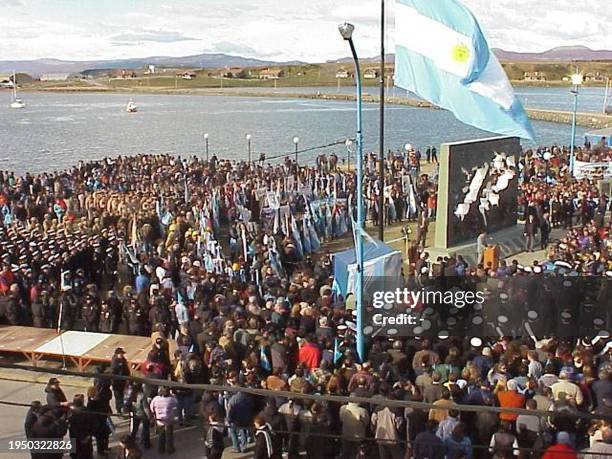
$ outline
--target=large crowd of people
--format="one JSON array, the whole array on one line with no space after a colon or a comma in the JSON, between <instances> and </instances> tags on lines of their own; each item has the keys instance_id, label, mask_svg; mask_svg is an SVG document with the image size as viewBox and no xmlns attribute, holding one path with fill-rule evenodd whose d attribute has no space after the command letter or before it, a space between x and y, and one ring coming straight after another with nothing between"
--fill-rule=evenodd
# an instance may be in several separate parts
<instances>
[{"instance_id":1,"label":"large crowd of people","mask_svg":"<svg viewBox=\"0 0 612 459\"><path fill-rule=\"evenodd\" d=\"M0 173L0 201L4 218L0 233L0 311L8 324L147 336L153 340L144 370L146 378L218 385L233 389L203 390L134 383L97 375L88 393L68 402L55 377L48 382L46 403L33 403L26 421L27 438L72 437L80 441L74 457L85 458L93 456L93 438L99 453L107 453L112 426L107 415L114 412L130 417L130 435L121 439L124 457L139 458L155 434L159 452L175 452L175 426L197 422L204 426L206 458L220 458L226 446L239 453L253 445L255 458L297 457L305 451L308 457L450 458L575 457L578 450L612 454L612 424L609 420L589 420L587 415L612 416L612 347L604 333L589 341L580 336L552 336L538 341L529 336L463 337L370 339L363 362L356 351L354 315L334 286L332 259L322 244L350 232L356 176L338 165L338 159L318 159L315 167L298 167L291 159L278 166L221 160L184 159L163 155L142 155L81 163L69 171L19 177L9 172ZM445 278L470 283L545 271L554 276L585 275L605 276L609 272L607 198L597 190L596 180L570 178L566 149L554 148L527 152L523 155L519 202L528 221L568 229L566 237L542 245L551 252L529 269L503 261L499 267L467 264L460 256L430 260L426 248L427 227L437 208L435 174L421 174L421 155L416 149L388 154L384 190L380 190L375 156L367 157L364 187L368 218L378 220L378 193L384 192L387 222L414 220L419 234L409 251L405 282L447 285ZM124 349L117 348L110 364L97 370L115 376L130 376ZM239 388L256 388L295 393L294 397L254 395ZM531 409L535 414L486 409L466 412L461 406ZM331 401L326 395L348 395L370 399L367 403ZM397 407L397 401L425 402L431 406ZM300 394L321 395L319 399L300 398ZM431 147L426 160L438 161ZM587 145L578 154L587 158ZM554 160L542 159L547 150Z\"/></svg>"}]
</instances>

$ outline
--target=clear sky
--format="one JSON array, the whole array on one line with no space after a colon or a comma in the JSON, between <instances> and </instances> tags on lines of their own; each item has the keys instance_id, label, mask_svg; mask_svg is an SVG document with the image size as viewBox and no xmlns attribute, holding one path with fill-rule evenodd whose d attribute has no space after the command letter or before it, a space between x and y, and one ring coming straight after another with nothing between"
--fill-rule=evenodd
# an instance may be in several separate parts
<instances>
[{"instance_id":1,"label":"clear sky","mask_svg":"<svg viewBox=\"0 0 612 459\"><path fill-rule=\"evenodd\" d=\"M74 60L105 59L162 55L179 56L211 52L216 52L275 60L300 60L316 62L348 56L349 52L337 33L337 24L346 20L356 25L355 40L360 56L369 57L378 54L379 14L380 0L183 0L177 1L143 0L0 0L0 20L2 35L0 42L0 60L21 60L47 57ZM584 45L596 49L612 48L612 8L607 7L612 0L463 0L479 20L492 47L500 47L507 50L537 52L563 45ZM389 52L393 51L393 0L387 0L390 10L387 15Z\"/></svg>"}]
</instances>

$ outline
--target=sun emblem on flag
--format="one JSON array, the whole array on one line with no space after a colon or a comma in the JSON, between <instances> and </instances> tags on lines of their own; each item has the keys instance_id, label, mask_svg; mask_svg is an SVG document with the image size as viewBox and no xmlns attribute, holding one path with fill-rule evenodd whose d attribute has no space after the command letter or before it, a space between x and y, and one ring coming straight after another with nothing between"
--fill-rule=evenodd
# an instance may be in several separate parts
<instances>
[{"instance_id":1,"label":"sun emblem on flag","mask_svg":"<svg viewBox=\"0 0 612 459\"><path fill-rule=\"evenodd\" d=\"M467 46L462 43L458 43L460 44L455 45L452 51L453 59L459 63L463 63L467 62L470 57L470 52Z\"/></svg>"}]
</instances>

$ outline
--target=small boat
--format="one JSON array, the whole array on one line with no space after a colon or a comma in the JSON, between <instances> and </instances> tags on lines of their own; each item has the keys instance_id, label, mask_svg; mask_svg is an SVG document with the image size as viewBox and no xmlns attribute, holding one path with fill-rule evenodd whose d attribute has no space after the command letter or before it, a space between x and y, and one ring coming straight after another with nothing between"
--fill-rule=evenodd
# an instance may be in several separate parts
<instances>
[{"instance_id":1,"label":"small boat","mask_svg":"<svg viewBox=\"0 0 612 459\"><path fill-rule=\"evenodd\" d=\"M126 112L130 113L134 113L138 110L137 106L134 101L130 99L126 107Z\"/></svg>"},{"instance_id":2,"label":"small boat","mask_svg":"<svg viewBox=\"0 0 612 459\"><path fill-rule=\"evenodd\" d=\"M11 104L10 103L10 108L16 109L20 109L25 108L25 103L19 98L15 98Z\"/></svg>"},{"instance_id":3,"label":"small boat","mask_svg":"<svg viewBox=\"0 0 612 459\"><path fill-rule=\"evenodd\" d=\"M17 97L17 88L16 75L14 70L13 74L13 78L12 81L13 91L12 100L10 104L10 108L15 109L22 109L26 106L22 99Z\"/></svg>"}]
</instances>

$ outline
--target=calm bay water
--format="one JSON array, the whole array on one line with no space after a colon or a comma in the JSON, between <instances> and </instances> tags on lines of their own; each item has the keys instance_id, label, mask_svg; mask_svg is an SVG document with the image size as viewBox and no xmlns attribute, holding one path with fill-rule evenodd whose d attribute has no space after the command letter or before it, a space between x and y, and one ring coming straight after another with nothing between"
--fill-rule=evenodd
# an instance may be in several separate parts
<instances>
[{"instance_id":1,"label":"calm bay water","mask_svg":"<svg viewBox=\"0 0 612 459\"><path fill-rule=\"evenodd\" d=\"M0 107L0 157L2 169L37 172L68 167L80 161L124 154L149 153L171 153L185 155L204 155L203 132L209 133L210 152L226 158L246 159L248 155L245 134L252 134L252 153L255 160L264 151L268 157L294 151L292 138L298 135L300 149L323 145L355 135L355 102L305 100L261 97L148 95L138 95L136 101L140 111L134 115L124 111L129 95L116 94L23 93L27 107L21 111L8 109L8 93L2 93ZM386 146L395 150L408 142L418 147L445 142L493 136L488 133L460 124L449 112L400 106L388 106L386 112ZM570 126L551 123L534 122L538 144L569 144ZM367 103L364 107L364 143L366 151L378 150L378 105ZM313 161L317 151L301 155L301 161ZM340 157L346 157L346 147L340 146L334 148ZM585 130L578 127L579 143ZM535 145L524 141L525 146Z\"/></svg>"},{"instance_id":2,"label":"calm bay water","mask_svg":"<svg viewBox=\"0 0 612 459\"><path fill-rule=\"evenodd\" d=\"M574 100L569 84L565 87L514 87L515 92L525 107L547 109L551 110L572 111ZM605 87L581 87L579 91L579 97L578 112L591 112L602 113L603 105L605 94ZM348 93L352 94L356 91L354 87L346 84L344 86L300 88L257 88L257 91L283 93L299 92L308 93ZM386 89L387 94L393 96L401 96L407 94L405 90L396 87ZM377 96L379 92L377 87L367 86L362 90L366 93ZM612 104L612 95L609 95L609 104Z\"/></svg>"}]
</instances>

